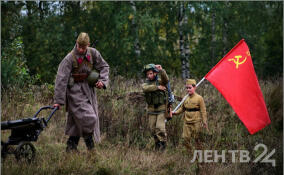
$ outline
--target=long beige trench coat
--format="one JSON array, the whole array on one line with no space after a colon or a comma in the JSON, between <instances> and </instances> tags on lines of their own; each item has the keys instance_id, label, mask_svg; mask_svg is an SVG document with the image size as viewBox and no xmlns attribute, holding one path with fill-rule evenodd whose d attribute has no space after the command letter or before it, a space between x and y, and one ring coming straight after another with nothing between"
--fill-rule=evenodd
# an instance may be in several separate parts
<instances>
[{"instance_id":1,"label":"long beige trench coat","mask_svg":"<svg viewBox=\"0 0 284 175\"><path fill-rule=\"evenodd\" d=\"M55 104L66 105L67 113L67 119L66 130L65 134L71 136L83 136L83 134L94 133L95 142L100 142L100 133L98 111L98 106L97 102L96 91L94 87L89 86L86 80L82 82L75 83L72 87L68 87L68 80L71 75L72 67L74 56L79 59L80 58L84 58L84 55L81 55L77 52L76 45L73 49L73 54L70 52L61 62L59 66L55 82L55 89L54 100ZM100 73L99 81L103 83L105 87L104 88L108 86L109 76L109 66L98 51L94 48L88 47L86 54L86 56L91 57L90 61L92 64L95 60L94 68L96 68ZM79 70L80 73L88 73L90 68L86 66Z\"/></svg>"}]
</instances>

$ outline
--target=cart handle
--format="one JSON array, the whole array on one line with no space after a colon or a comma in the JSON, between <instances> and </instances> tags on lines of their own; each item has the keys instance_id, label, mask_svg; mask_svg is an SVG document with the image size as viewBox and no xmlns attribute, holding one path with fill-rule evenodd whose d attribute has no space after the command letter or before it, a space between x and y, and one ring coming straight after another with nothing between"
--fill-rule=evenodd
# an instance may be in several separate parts
<instances>
[{"instance_id":1,"label":"cart handle","mask_svg":"<svg viewBox=\"0 0 284 175\"><path fill-rule=\"evenodd\" d=\"M36 113L33 117L33 118L37 118L37 116L42 110L49 109L53 109L51 113L48 117L46 121L44 118L44 122L46 126L48 122L51 118L55 112L55 111L59 109L59 107L47 106L43 106L45 107L41 107Z\"/></svg>"},{"instance_id":2,"label":"cart handle","mask_svg":"<svg viewBox=\"0 0 284 175\"><path fill-rule=\"evenodd\" d=\"M46 122L46 125L52 117L53 115L56 111L57 110L60 108L57 106L55 107L51 107L51 109L53 109L51 113L47 119Z\"/></svg>"}]
</instances>

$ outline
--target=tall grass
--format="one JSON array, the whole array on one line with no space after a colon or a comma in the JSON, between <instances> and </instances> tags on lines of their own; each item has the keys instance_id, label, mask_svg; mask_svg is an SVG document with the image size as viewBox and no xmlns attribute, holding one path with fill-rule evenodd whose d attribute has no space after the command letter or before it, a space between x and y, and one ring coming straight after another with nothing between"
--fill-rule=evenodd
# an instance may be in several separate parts
<instances>
[{"instance_id":1,"label":"tall grass","mask_svg":"<svg viewBox=\"0 0 284 175\"><path fill-rule=\"evenodd\" d=\"M200 147L204 150L226 150L249 150L252 160L262 152L252 150L259 142L266 145L269 153L274 148L275 153L271 158L276 160L276 168L267 163L233 163L228 155L225 163L190 163L193 154L187 152L181 143L182 124L181 116L176 116L167 123L168 143L167 150L163 153L154 151L154 141L151 136L148 126L148 119L146 115L146 104L141 89L142 80L127 79L117 76L111 80L109 88L105 90L98 90L99 112L102 137L102 143L96 145L96 149L92 152L87 152L83 140L79 144L79 154L65 154L65 144L68 138L64 134L66 118L63 110L58 111L50 121L47 128L40 135L38 141L33 143L37 150L36 160L31 164L16 161L14 157L10 155L1 163L1 174L8 174L249 174L253 173L260 174L282 174L283 162L283 96L282 79L260 81L260 85L270 114L271 124L256 134L250 135L230 106L217 90L208 82L203 82L196 91L203 96L206 104L208 116L209 132L202 131ZM22 89L12 88L2 90L1 98L2 102L2 121L31 117L41 106L52 105L53 85L43 85L41 86L30 86ZM171 82L172 88L176 96L181 97L185 96L184 83L181 79L172 78ZM7 140L10 131L2 131L1 136L3 141ZM40 116L46 116L49 112L45 112Z\"/></svg>"}]
</instances>

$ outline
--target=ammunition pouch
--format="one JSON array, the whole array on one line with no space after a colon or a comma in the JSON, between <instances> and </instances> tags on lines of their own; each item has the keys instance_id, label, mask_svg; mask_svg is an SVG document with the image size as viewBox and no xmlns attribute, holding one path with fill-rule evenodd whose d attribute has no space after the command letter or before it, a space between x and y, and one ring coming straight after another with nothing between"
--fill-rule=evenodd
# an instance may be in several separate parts
<instances>
[{"instance_id":1,"label":"ammunition pouch","mask_svg":"<svg viewBox=\"0 0 284 175\"><path fill-rule=\"evenodd\" d=\"M67 84L70 89L75 83L82 82L86 79L91 87L93 87L99 78L99 71L98 71L95 69L93 69L95 64L96 64L95 59L93 59L91 53L90 55L90 59L88 62L86 56L84 57L83 62L79 64L78 62L75 54L74 51L71 51L72 57L72 72ZM90 70L92 70L90 74L84 73L79 73L79 69L80 70L82 65L84 65L84 64L88 66ZM89 51L89 48L88 49Z\"/></svg>"},{"instance_id":2,"label":"ammunition pouch","mask_svg":"<svg viewBox=\"0 0 284 175\"><path fill-rule=\"evenodd\" d=\"M167 101L165 92L160 90L156 90L158 91L150 92L145 93L145 95L146 101L148 105L154 105L154 108L156 108L160 106L161 105L166 104Z\"/></svg>"},{"instance_id":3,"label":"ammunition pouch","mask_svg":"<svg viewBox=\"0 0 284 175\"><path fill-rule=\"evenodd\" d=\"M78 82L83 82L86 78L87 80L88 74L86 73L79 73L81 74L72 73L69 79L68 83L68 87L71 88L74 84Z\"/></svg>"},{"instance_id":4,"label":"ammunition pouch","mask_svg":"<svg viewBox=\"0 0 284 175\"><path fill-rule=\"evenodd\" d=\"M72 74L70 75L74 78L74 82L76 83L79 82L83 82L88 76L88 74L86 73L79 73L81 74L77 73L79 74Z\"/></svg>"},{"instance_id":5,"label":"ammunition pouch","mask_svg":"<svg viewBox=\"0 0 284 175\"><path fill-rule=\"evenodd\" d=\"M71 76L70 75L68 82L67 87L70 88L74 85L75 81L74 83L74 78Z\"/></svg>"}]
</instances>

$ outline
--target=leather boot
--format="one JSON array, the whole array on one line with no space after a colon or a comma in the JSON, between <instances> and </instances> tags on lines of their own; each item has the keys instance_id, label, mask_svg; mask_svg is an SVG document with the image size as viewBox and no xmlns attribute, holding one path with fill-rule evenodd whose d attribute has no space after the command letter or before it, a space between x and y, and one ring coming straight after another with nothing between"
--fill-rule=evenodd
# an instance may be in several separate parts
<instances>
[{"instance_id":1,"label":"leather boot","mask_svg":"<svg viewBox=\"0 0 284 175\"><path fill-rule=\"evenodd\" d=\"M80 137L78 136L70 136L68 140L67 139L67 143L66 152L75 151L77 151L77 148Z\"/></svg>"},{"instance_id":2,"label":"leather boot","mask_svg":"<svg viewBox=\"0 0 284 175\"><path fill-rule=\"evenodd\" d=\"M159 141L155 142L155 149L156 151L160 150L161 144L161 143L162 142Z\"/></svg>"},{"instance_id":3,"label":"leather boot","mask_svg":"<svg viewBox=\"0 0 284 175\"><path fill-rule=\"evenodd\" d=\"M160 150L163 151L166 149L166 143L167 142L164 141L160 142L161 147L160 145Z\"/></svg>"},{"instance_id":4,"label":"leather boot","mask_svg":"<svg viewBox=\"0 0 284 175\"><path fill-rule=\"evenodd\" d=\"M84 134L83 138L84 138L85 143L88 150L92 150L94 148L93 133L89 133L91 134Z\"/></svg>"}]
</instances>

